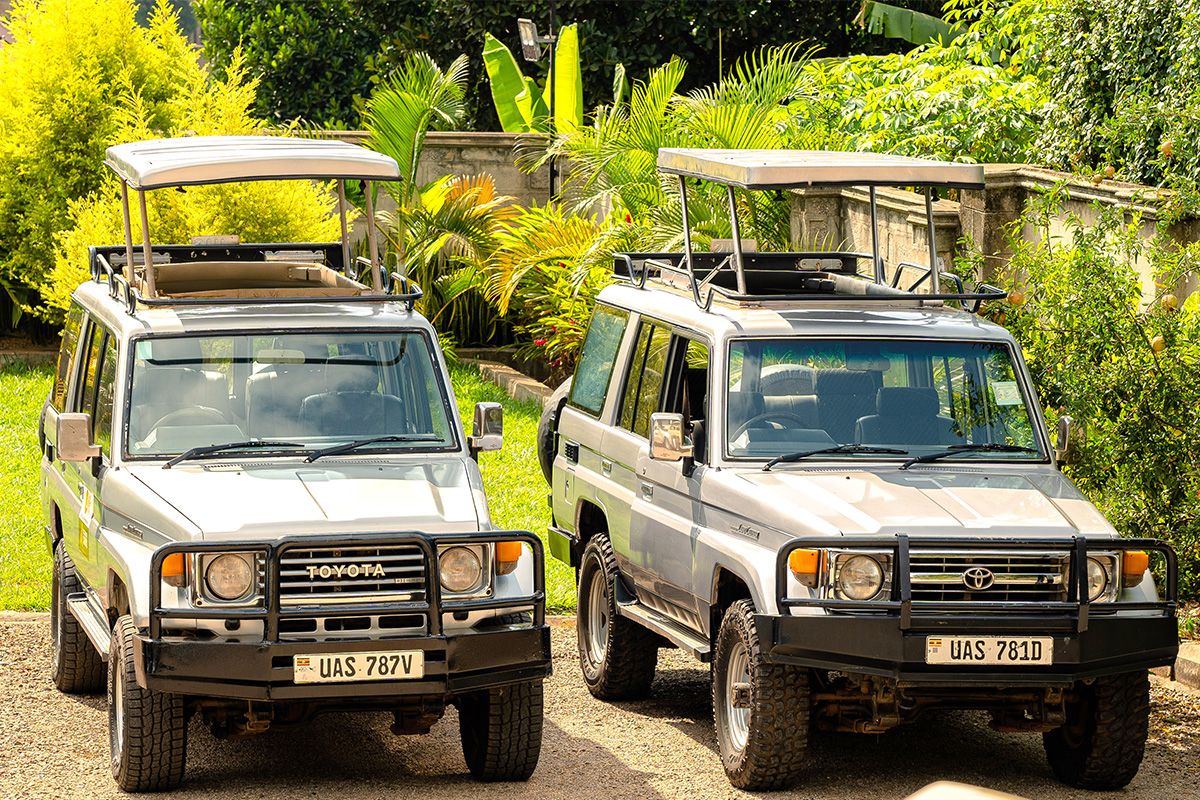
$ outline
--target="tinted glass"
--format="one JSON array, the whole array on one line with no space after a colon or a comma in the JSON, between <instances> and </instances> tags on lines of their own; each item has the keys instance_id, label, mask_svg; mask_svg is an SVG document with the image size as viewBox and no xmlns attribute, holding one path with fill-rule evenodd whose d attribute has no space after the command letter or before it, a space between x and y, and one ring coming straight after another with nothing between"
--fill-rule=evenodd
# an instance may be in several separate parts
<instances>
[{"instance_id":1,"label":"tinted glass","mask_svg":"<svg viewBox=\"0 0 1200 800\"><path fill-rule=\"evenodd\" d=\"M598 304L590 323L573 380L569 401L572 405L597 416L602 409L618 350L623 337L628 318L628 313Z\"/></svg>"},{"instance_id":2,"label":"tinted glass","mask_svg":"<svg viewBox=\"0 0 1200 800\"><path fill-rule=\"evenodd\" d=\"M734 457L770 456L849 443L904 449L911 457L942 451L956 445L1001 444L1034 449L1035 453L1007 453L963 454L963 458L1029 459L1043 457L1030 415L1036 407L1020 384L1009 349L1001 343L866 341L785 339L737 341L731 345L729 381L727 387L727 452Z\"/></svg>"},{"instance_id":3,"label":"tinted glass","mask_svg":"<svg viewBox=\"0 0 1200 800\"><path fill-rule=\"evenodd\" d=\"M445 450L455 445L451 424L449 396L442 386L425 337L417 332L388 332L362 333L284 333L272 336L231 335L140 339L135 343L128 429L128 450L131 455L171 455L196 446L262 439L295 443L296 453L374 436L402 436L404 441L381 443L367 447L402 450Z\"/></svg>"},{"instance_id":4,"label":"tinted glass","mask_svg":"<svg viewBox=\"0 0 1200 800\"><path fill-rule=\"evenodd\" d=\"M637 346L626 381L622 402L620 426L644 437L648 437L650 416L657 410L663 379L670 337L670 330L658 324L643 322L639 330Z\"/></svg>"},{"instance_id":5,"label":"tinted glass","mask_svg":"<svg viewBox=\"0 0 1200 800\"><path fill-rule=\"evenodd\" d=\"M99 374L99 365L104 332L99 326L94 324L89 327L89 342L85 351L85 363L80 400L79 410L90 415L94 412L96 396L96 390Z\"/></svg>"},{"instance_id":6,"label":"tinted glass","mask_svg":"<svg viewBox=\"0 0 1200 800\"><path fill-rule=\"evenodd\" d=\"M114 336L106 336L100 371L94 430L94 442L99 445L106 456L111 456L111 436L114 411L113 407L118 355Z\"/></svg>"},{"instance_id":7,"label":"tinted glass","mask_svg":"<svg viewBox=\"0 0 1200 800\"><path fill-rule=\"evenodd\" d=\"M84 317L82 307L73 304L68 313L62 334L62 339L58 359L56 377L52 395L52 406L60 413L66 409L66 401L70 378L74 365L77 347Z\"/></svg>"}]
</instances>

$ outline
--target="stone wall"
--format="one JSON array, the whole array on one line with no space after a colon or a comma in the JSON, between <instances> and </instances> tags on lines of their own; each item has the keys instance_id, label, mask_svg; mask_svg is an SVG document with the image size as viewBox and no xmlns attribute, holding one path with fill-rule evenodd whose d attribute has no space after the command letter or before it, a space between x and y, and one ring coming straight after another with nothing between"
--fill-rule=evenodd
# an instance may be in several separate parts
<instances>
[{"instance_id":1,"label":"stone wall","mask_svg":"<svg viewBox=\"0 0 1200 800\"><path fill-rule=\"evenodd\" d=\"M964 234L985 254L985 280L995 275L1011 255L1005 231L1021 217L1030 199L1064 182L1067 193L1059 213L1050 221L1051 236L1064 235L1068 218L1076 217L1087 223L1098 218L1098 204L1140 213L1142 236L1153 237L1158 225L1157 203L1160 189L1108 180L1098 185L1068 174L1021 164L985 165L985 189L960 191L958 201L938 200L934 206L937 253L946 263ZM828 249L832 247L869 253L872 249L868 191L855 188L794 191L791 227L793 242L798 249ZM906 260L923 265L928 263L924 197L914 192L880 188L877 197L881 255L890 267ZM1192 220L1174 225L1168 232L1180 243L1200 242L1200 221ZM1157 290L1147 263L1137 264L1145 298L1149 300ZM1032 241L1038 234L1030 225L1022 230L1022 237ZM1191 284L1175 288L1181 296L1197 288Z\"/></svg>"}]
</instances>

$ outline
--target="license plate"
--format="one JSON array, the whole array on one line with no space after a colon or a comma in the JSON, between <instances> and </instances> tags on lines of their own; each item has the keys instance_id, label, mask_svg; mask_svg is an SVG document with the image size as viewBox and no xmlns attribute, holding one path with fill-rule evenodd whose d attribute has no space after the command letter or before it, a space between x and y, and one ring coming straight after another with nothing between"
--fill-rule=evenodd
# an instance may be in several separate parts
<instances>
[{"instance_id":1,"label":"license plate","mask_svg":"<svg viewBox=\"0 0 1200 800\"><path fill-rule=\"evenodd\" d=\"M422 678L424 673L424 651L361 652L334 654L294 655L293 660L294 680L296 684L413 679Z\"/></svg>"},{"instance_id":2,"label":"license plate","mask_svg":"<svg viewBox=\"0 0 1200 800\"><path fill-rule=\"evenodd\" d=\"M1049 637L1011 637L997 636L987 637L941 636L927 638L925 662L929 664L1028 665L1049 665L1053 663L1053 639Z\"/></svg>"}]
</instances>

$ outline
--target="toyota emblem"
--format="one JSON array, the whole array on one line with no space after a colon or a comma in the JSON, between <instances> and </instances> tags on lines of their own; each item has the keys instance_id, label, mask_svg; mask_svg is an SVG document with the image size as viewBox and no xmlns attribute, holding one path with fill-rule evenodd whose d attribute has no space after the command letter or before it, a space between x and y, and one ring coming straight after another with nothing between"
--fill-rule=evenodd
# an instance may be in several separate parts
<instances>
[{"instance_id":1,"label":"toyota emblem","mask_svg":"<svg viewBox=\"0 0 1200 800\"><path fill-rule=\"evenodd\" d=\"M991 570L984 567L977 566L969 568L962 573L962 583L969 589L976 591L981 591L990 588L994 583L995 578Z\"/></svg>"}]
</instances>

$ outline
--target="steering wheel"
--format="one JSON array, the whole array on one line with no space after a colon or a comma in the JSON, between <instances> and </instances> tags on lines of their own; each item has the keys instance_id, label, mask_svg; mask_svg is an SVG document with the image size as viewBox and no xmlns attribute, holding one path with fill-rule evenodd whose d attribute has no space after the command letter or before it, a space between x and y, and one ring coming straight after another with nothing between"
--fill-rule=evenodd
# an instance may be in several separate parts
<instances>
[{"instance_id":1,"label":"steering wheel","mask_svg":"<svg viewBox=\"0 0 1200 800\"><path fill-rule=\"evenodd\" d=\"M195 425L216 424L224 424L228 422L224 414L217 410L210 407L197 406L188 408L177 409L168 413L157 420L151 428L191 424Z\"/></svg>"},{"instance_id":2,"label":"steering wheel","mask_svg":"<svg viewBox=\"0 0 1200 800\"><path fill-rule=\"evenodd\" d=\"M808 421L803 419L796 415L788 412L778 411L768 411L754 416L746 421L732 434L731 438L736 439L756 423L769 421L798 423L798 426L804 428L808 426Z\"/></svg>"}]
</instances>

